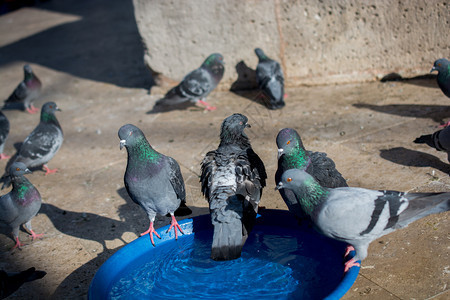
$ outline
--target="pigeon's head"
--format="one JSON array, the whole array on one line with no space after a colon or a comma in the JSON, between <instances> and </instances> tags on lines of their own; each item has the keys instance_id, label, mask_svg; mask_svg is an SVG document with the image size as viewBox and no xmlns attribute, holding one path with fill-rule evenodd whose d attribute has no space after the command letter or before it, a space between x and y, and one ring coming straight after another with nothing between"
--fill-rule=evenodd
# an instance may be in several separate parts
<instances>
[{"instance_id":1,"label":"pigeon's head","mask_svg":"<svg viewBox=\"0 0 450 300\"><path fill-rule=\"evenodd\" d=\"M231 139L238 138L242 136L246 137L247 138L246 134L244 133L244 129L248 127L248 128L252 127L248 123L248 118L244 115L237 113L236 113L224 119L224 120L221 127L221 139Z\"/></svg>"},{"instance_id":2,"label":"pigeon's head","mask_svg":"<svg viewBox=\"0 0 450 300\"><path fill-rule=\"evenodd\" d=\"M278 148L278 158L280 158L284 153L289 154L299 149L299 148L303 148L303 144L301 139L296 130L295 130L291 128L285 128L279 131L276 139L276 143Z\"/></svg>"},{"instance_id":3,"label":"pigeon's head","mask_svg":"<svg viewBox=\"0 0 450 300\"><path fill-rule=\"evenodd\" d=\"M275 189L278 190L285 188L288 189L295 190L304 186L307 182L311 180L314 181L313 177L303 170L295 169L290 169L285 171L282 175L281 180L277 185Z\"/></svg>"},{"instance_id":4,"label":"pigeon's head","mask_svg":"<svg viewBox=\"0 0 450 300\"><path fill-rule=\"evenodd\" d=\"M32 74L33 71L32 70L31 66L27 64L25 64L23 68L24 69L24 73L27 74Z\"/></svg>"},{"instance_id":5,"label":"pigeon's head","mask_svg":"<svg viewBox=\"0 0 450 300\"><path fill-rule=\"evenodd\" d=\"M124 146L127 147L135 145L137 140L140 140L144 135L142 131L137 127L131 124L128 124L124 125L119 129L118 134L120 141L120 148L121 150Z\"/></svg>"},{"instance_id":6,"label":"pigeon's head","mask_svg":"<svg viewBox=\"0 0 450 300\"><path fill-rule=\"evenodd\" d=\"M10 166L9 173L12 176L20 176L26 174L32 173L27 167L24 163L20 162L15 162Z\"/></svg>"},{"instance_id":7,"label":"pigeon's head","mask_svg":"<svg viewBox=\"0 0 450 300\"><path fill-rule=\"evenodd\" d=\"M42 107L42 113L49 114L53 114L57 111L61 111L61 110L57 105L55 102L46 102Z\"/></svg>"},{"instance_id":8,"label":"pigeon's head","mask_svg":"<svg viewBox=\"0 0 450 300\"><path fill-rule=\"evenodd\" d=\"M254 49L256 56L257 54L258 59L261 60L267 59L267 57L261 48L255 48L255 51Z\"/></svg>"},{"instance_id":9,"label":"pigeon's head","mask_svg":"<svg viewBox=\"0 0 450 300\"><path fill-rule=\"evenodd\" d=\"M450 63L447 59L443 58L442 58L435 61L433 66L430 72L437 71L439 72L437 73L449 71Z\"/></svg>"},{"instance_id":10,"label":"pigeon's head","mask_svg":"<svg viewBox=\"0 0 450 300\"><path fill-rule=\"evenodd\" d=\"M209 70L214 74L221 76L223 76L224 70L224 59L222 55L218 53L213 53L215 54L212 54L206 59L202 65L202 67L204 67Z\"/></svg>"}]
</instances>

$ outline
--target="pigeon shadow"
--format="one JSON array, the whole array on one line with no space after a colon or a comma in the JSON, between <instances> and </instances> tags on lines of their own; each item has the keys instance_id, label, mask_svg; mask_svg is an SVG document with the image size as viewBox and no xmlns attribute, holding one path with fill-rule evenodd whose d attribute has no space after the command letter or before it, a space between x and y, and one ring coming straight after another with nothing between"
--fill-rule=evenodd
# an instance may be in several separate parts
<instances>
[{"instance_id":1,"label":"pigeon shadow","mask_svg":"<svg viewBox=\"0 0 450 300\"><path fill-rule=\"evenodd\" d=\"M23 61L44 66L59 71L71 74L81 78L108 83L127 88L151 88L154 84L150 70L143 64L144 48L140 37L135 19L133 5L131 0L98 0L86 1L69 0L65 1L50 1L43 3L36 3L36 8L74 16L80 16L79 20L55 26L6 45L0 48L0 66L7 65L16 61Z\"/></svg>"},{"instance_id":2,"label":"pigeon shadow","mask_svg":"<svg viewBox=\"0 0 450 300\"><path fill-rule=\"evenodd\" d=\"M364 108L383 113L402 116L408 117L423 118L429 118L436 122L443 123L443 119L447 118L450 114L450 106L444 105L426 105L400 104L380 105L376 105L365 103L356 103L352 105L357 108Z\"/></svg>"},{"instance_id":3,"label":"pigeon shadow","mask_svg":"<svg viewBox=\"0 0 450 300\"><path fill-rule=\"evenodd\" d=\"M384 82L402 82L423 87L432 88L439 88L439 87L436 80L438 75L434 74L427 74L410 77L403 77L399 74L394 72L386 75L379 81Z\"/></svg>"},{"instance_id":4,"label":"pigeon shadow","mask_svg":"<svg viewBox=\"0 0 450 300\"><path fill-rule=\"evenodd\" d=\"M387 160L397 164L406 166L415 167L431 167L450 175L450 165L443 162L435 156L422 152L414 150L407 149L403 147L396 147L389 149L384 149L380 150L380 157Z\"/></svg>"}]
</instances>

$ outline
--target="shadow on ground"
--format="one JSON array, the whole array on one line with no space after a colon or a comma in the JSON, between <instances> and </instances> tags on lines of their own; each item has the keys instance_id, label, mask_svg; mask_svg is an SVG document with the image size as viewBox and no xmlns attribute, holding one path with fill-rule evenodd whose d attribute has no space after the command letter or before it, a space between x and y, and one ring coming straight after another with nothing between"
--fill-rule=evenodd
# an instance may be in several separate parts
<instances>
[{"instance_id":1,"label":"shadow on ground","mask_svg":"<svg viewBox=\"0 0 450 300\"><path fill-rule=\"evenodd\" d=\"M0 65L5 65L17 61L23 61L44 66L82 78L108 83L123 87L134 88L150 88L153 84L150 71L145 67L143 59L144 51L134 16L134 8L131 0L96 0L86 1L68 0L66 1L51 1L37 4L35 8L67 14L81 16L81 20L53 27L0 48Z\"/></svg>"},{"instance_id":2,"label":"shadow on ground","mask_svg":"<svg viewBox=\"0 0 450 300\"><path fill-rule=\"evenodd\" d=\"M435 156L423 152L407 149L403 147L395 147L397 148L385 149L380 150L380 157L387 160L400 165L412 167L431 167L441 171L445 173L450 174L450 165L443 162Z\"/></svg>"}]
</instances>

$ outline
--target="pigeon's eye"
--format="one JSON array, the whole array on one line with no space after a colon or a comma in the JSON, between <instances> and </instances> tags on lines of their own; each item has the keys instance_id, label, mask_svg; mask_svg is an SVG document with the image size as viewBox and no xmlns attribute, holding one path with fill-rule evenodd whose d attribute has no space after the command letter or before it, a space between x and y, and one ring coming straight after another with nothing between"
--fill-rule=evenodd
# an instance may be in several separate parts
<instances>
[{"instance_id":1,"label":"pigeon's eye","mask_svg":"<svg viewBox=\"0 0 450 300\"><path fill-rule=\"evenodd\" d=\"M54 107L51 105L48 107L52 109Z\"/></svg>"},{"instance_id":2,"label":"pigeon's eye","mask_svg":"<svg viewBox=\"0 0 450 300\"><path fill-rule=\"evenodd\" d=\"M241 122L239 122L240 125L244 125L243 124L242 120Z\"/></svg>"},{"instance_id":3,"label":"pigeon's eye","mask_svg":"<svg viewBox=\"0 0 450 300\"><path fill-rule=\"evenodd\" d=\"M16 171L20 171L20 168L18 167L17 166Z\"/></svg>"},{"instance_id":4,"label":"pigeon's eye","mask_svg":"<svg viewBox=\"0 0 450 300\"><path fill-rule=\"evenodd\" d=\"M288 146L291 142L292 141L287 141L286 145L287 144Z\"/></svg>"},{"instance_id":5,"label":"pigeon's eye","mask_svg":"<svg viewBox=\"0 0 450 300\"><path fill-rule=\"evenodd\" d=\"M441 63L438 63L438 66L441 67Z\"/></svg>"},{"instance_id":6,"label":"pigeon's eye","mask_svg":"<svg viewBox=\"0 0 450 300\"><path fill-rule=\"evenodd\" d=\"M288 179L285 181L290 182L292 181L292 178L286 178Z\"/></svg>"}]
</instances>

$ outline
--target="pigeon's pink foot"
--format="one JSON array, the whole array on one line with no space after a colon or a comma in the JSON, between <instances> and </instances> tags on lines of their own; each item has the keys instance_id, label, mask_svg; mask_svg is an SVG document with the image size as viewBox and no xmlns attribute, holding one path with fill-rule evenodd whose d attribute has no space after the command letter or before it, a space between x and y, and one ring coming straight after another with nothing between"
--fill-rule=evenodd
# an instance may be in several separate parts
<instances>
[{"instance_id":1,"label":"pigeon's pink foot","mask_svg":"<svg viewBox=\"0 0 450 300\"><path fill-rule=\"evenodd\" d=\"M284 98L287 98L288 96L288 94L284 94Z\"/></svg>"},{"instance_id":2,"label":"pigeon's pink foot","mask_svg":"<svg viewBox=\"0 0 450 300\"><path fill-rule=\"evenodd\" d=\"M349 245L348 245L346 249L346 251L344 255L344 257L347 257L348 256L350 252L355 250L353 246Z\"/></svg>"},{"instance_id":3,"label":"pigeon's pink foot","mask_svg":"<svg viewBox=\"0 0 450 300\"><path fill-rule=\"evenodd\" d=\"M450 121L447 121L447 122L443 124L438 126L439 127L444 128L450 126Z\"/></svg>"},{"instance_id":4,"label":"pigeon's pink foot","mask_svg":"<svg viewBox=\"0 0 450 300\"><path fill-rule=\"evenodd\" d=\"M183 232L174 215L170 216L172 217L171 225L167 231L168 232L173 228L174 228L175 234L175 239L179 238L178 237L178 234L177 229L183 234L185 233Z\"/></svg>"},{"instance_id":5,"label":"pigeon's pink foot","mask_svg":"<svg viewBox=\"0 0 450 300\"><path fill-rule=\"evenodd\" d=\"M27 112L31 114L34 114L38 112L40 110L32 105L31 104L29 108L26 108Z\"/></svg>"},{"instance_id":6,"label":"pigeon's pink foot","mask_svg":"<svg viewBox=\"0 0 450 300\"><path fill-rule=\"evenodd\" d=\"M12 156L5 155L4 153L0 153L0 160L7 159L8 159Z\"/></svg>"},{"instance_id":7,"label":"pigeon's pink foot","mask_svg":"<svg viewBox=\"0 0 450 300\"><path fill-rule=\"evenodd\" d=\"M345 267L344 271L345 273L352 267L356 266L360 267L360 263L359 263L354 259L353 258L351 259L345 263Z\"/></svg>"},{"instance_id":8,"label":"pigeon's pink foot","mask_svg":"<svg viewBox=\"0 0 450 300\"><path fill-rule=\"evenodd\" d=\"M151 242L154 247L155 245L153 237L153 233L154 234L160 239L161 238L157 232L155 230L153 226L153 222L150 222L150 226L149 226L148 230L141 234L141 236L148 234L150 235Z\"/></svg>"},{"instance_id":9,"label":"pigeon's pink foot","mask_svg":"<svg viewBox=\"0 0 450 300\"><path fill-rule=\"evenodd\" d=\"M55 173L59 170L55 168L56 169L52 169L48 168L48 166L47 165L43 165L43 167L46 173L44 174L47 175L53 173Z\"/></svg>"},{"instance_id":10,"label":"pigeon's pink foot","mask_svg":"<svg viewBox=\"0 0 450 300\"><path fill-rule=\"evenodd\" d=\"M34 239L39 239L43 237L45 235L43 234L37 234L32 230L30 230L32 241L36 240Z\"/></svg>"},{"instance_id":11,"label":"pigeon's pink foot","mask_svg":"<svg viewBox=\"0 0 450 300\"><path fill-rule=\"evenodd\" d=\"M23 246L25 245L20 242L18 237L16 237L15 240L16 240L16 244L15 245L12 249L18 248L16 249L21 249L22 245Z\"/></svg>"},{"instance_id":12,"label":"pigeon's pink foot","mask_svg":"<svg viewBox=\"0 0 450 300\"><path fill-rule=\"evenodd\" d=\"M212 111L216 110L216 107L210 105L206 102L202 100L198 100L198 104L199 103L205 106L205 110L208 111Z\"/></svg>"}]
</instances>

